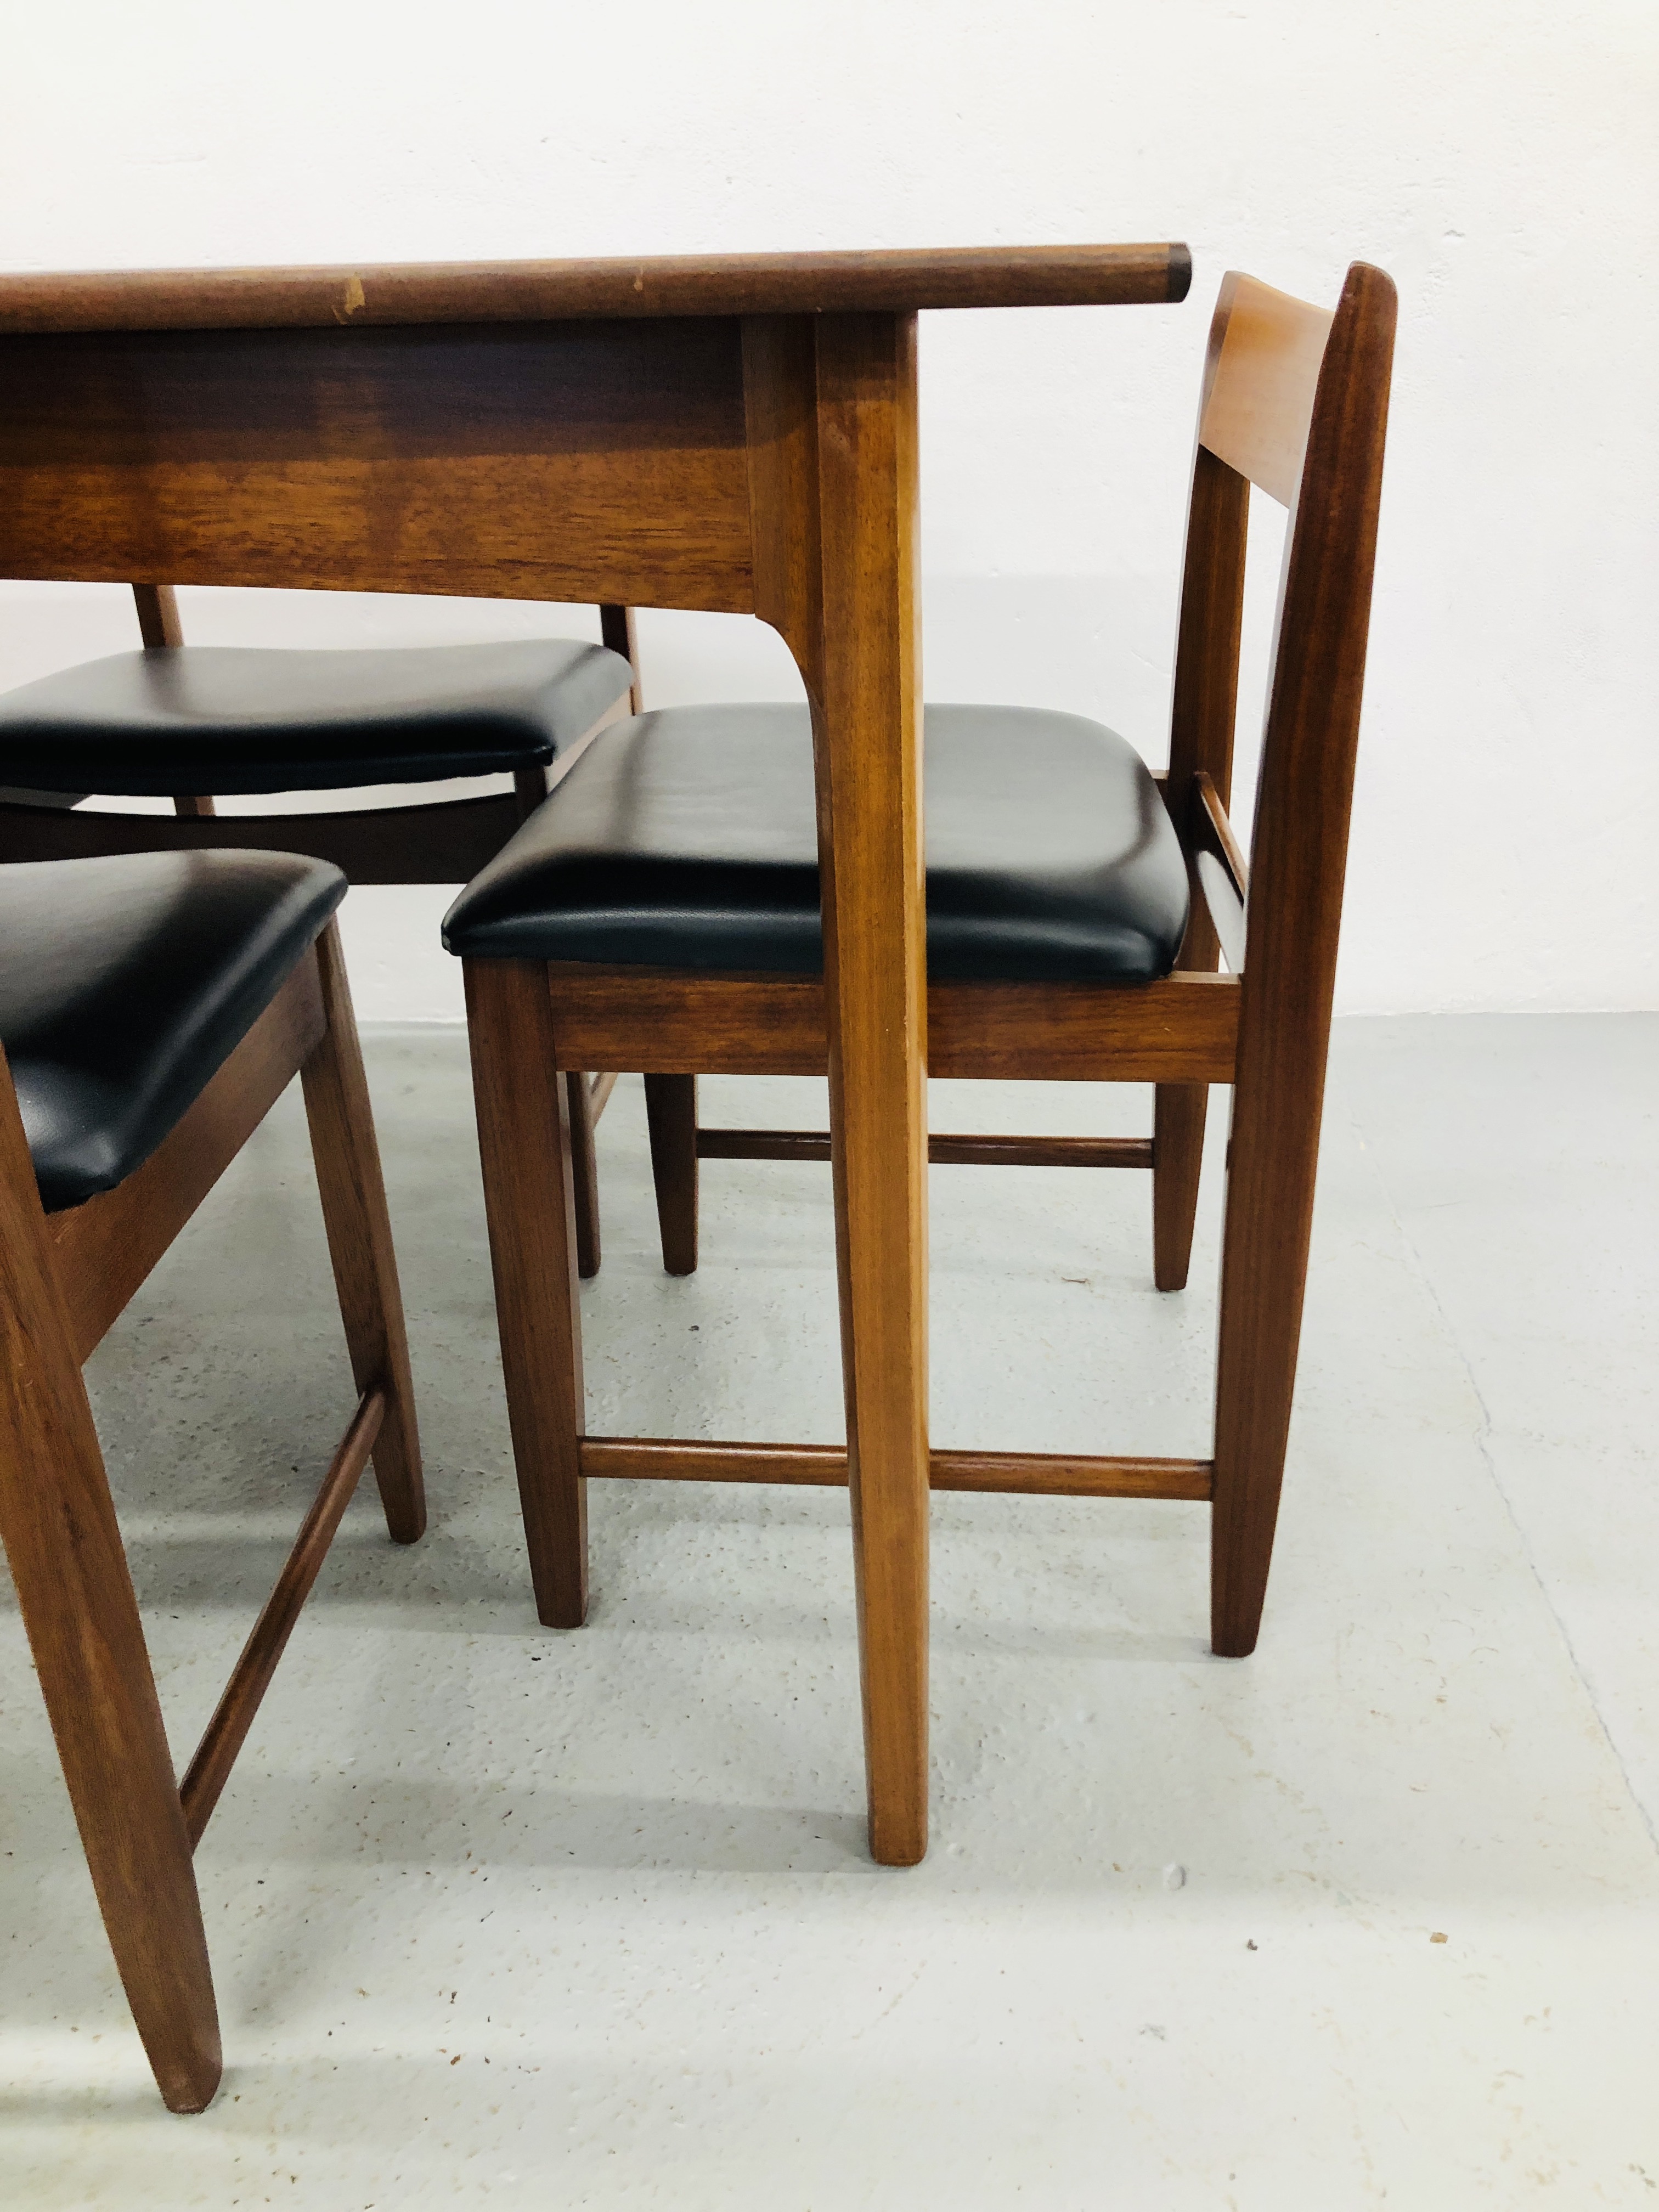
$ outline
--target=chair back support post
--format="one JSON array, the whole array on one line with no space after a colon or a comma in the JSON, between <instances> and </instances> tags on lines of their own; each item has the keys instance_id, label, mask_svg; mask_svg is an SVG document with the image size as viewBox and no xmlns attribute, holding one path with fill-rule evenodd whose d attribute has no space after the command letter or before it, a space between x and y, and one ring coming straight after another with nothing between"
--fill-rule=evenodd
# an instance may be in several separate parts
<instances>
[{"instance_id":1,"label":"chair back support post","mask_svg":"<svg viewBox=\"0 0 1659 2212\"><path fill-rule=\"evenodd\" d=\"M644 711L635 609L626 605L604 605L599 607L602 644L628 660L634 675L629 694L630 711L636 715Z\"/></svg>"},{"instance_id":2,"label":"chair back support post","mask_svg":"<svg viewBox=\"0 0 1659 2212\"><path fill-rule=\"evenodd\" d=\"M1208 773L1224 804L1230 796L1243 619L1249 489L1247 480L1200 444L1194 452L1172 699L1170 745L1165 796L1178 830L1185 827L1194 774Z\"/></svg>"},{"instance_id":3,"label":"chair back support post","mask_svg":"<svg viewBox=\"0 0 1659 2212\"><path fill-rule=\"evenodd\" d=\"M1361 702L1396 310L1395 287L1383 271L1358 263L1349 270L1322 361L1284 571L1254 836L1226 1220L1217 1384L1215 1529L1212 1553L1212 1638L1217 1652L1241 1656L1255 1644L1274 1529L1299 1340Z\"/></svg>"},{"instance_id":4,"label":"chair back support post","mask_svg":"<svg viewBox=\"0 0 1659 2212\"><path fill-rule=\"evenodd\" d=\"M171 585L134 583L132 588L143 641L146 651L181 647L185 641L175 591ZM214 798L205 794L179 794L173 799L175 815L180 818L200 818L216 816Z\"/></svg>"},{"instance_id":5,"label":"chair back support post","mask_svg":"<svg viewBox=\"0 0 1659 2212\"><path fill-rule=\"evenodd\" d=\"M1186 854L1189 883L1189 921L1177 963L1185 971L1209 973L1217 967L1220 942L1198 869L1197 777L1207 775L1224 805L1231 792L1246 565L1249 480L1204 445L1201 434L1240 279L1231 273L1224 281L1209 335L1192 471L1172 699L1169 767L1164 787L1165 804ZM1163 1292L1182 1290L1188 1280L1201 1171L1208 1094L1201 1085L1160 1083L1155 1091L1153 1151L1153 1256L1155 1284Z\"/></svg>"},{"instance_id":6,"label":"chair back support post","mask_svg":"<svg viewBox=\"0 0 1659 2212\"><path fill-rule=\"evenodd\" d=\"M169 585L134 583L132 588L143 646L148 650L180 647L185 642L174 587Z\"/></svg>"},{"instance_id":7,"label":"chair back support post","mask_svg":"<svg viewBox=\"0 0 1659 2212\"><path fill-rule=\"evenodd\" d=\"M1230 798L1243 617L1249 496L1248 481L1200 444L1194 453L1172 702L1170 763L1164 786L1166 806L1192 861L1191 815L1197 774L1207 774L1224 806ZM1194 876L1190 920L1180 963L1185 969L1207 970L1214 968L1218 950L1214 926Z\"/></svg>"}]
</instances>

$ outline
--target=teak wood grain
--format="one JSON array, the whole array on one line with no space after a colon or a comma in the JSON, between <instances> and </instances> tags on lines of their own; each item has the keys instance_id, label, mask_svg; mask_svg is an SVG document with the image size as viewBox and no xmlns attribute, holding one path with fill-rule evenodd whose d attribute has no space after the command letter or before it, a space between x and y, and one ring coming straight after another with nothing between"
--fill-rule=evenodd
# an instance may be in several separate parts
<instances>
[{"instance_id":1,"label":"teak wood grain","mask_svg":"<svg viewBox=\"0 0 1659 2212\"><path fill-rule=\"evenodd\" d=\"M1333 314L1237 272L1231 272L1223 283L1212 331L1198 437L1204 448L1285 507L1294 506Z\"/></svg>"},{"instance_id":2,"label":"teak wood grain","mask_svg":"<svg viewBox=\"0 0 1659 2212\"><path fill-rule=\"evenodd\" d=\"M1249 870L1229 817L1208 775L1200 770L1192 780L1188 828L1188 861L1210 927L1232 973L1241 973L1244 965Z\"/></svg>"},{"instance_id":3,"label":"teak wood grain","mask_svg":"<svg viewBox=\"0 0 1659 2212\"><path fill-rule=\"evenodd\" d=\"M516 1469L539 1619L549 1626L577 1628L586 1618L587 1601L586 1498L578 1454L585 1410L568 1086L557 1073L551 1005L541 967L532 963L465 961L464 971L477 1125L501 1343Z\"/></svg>"},{"instance_id":4,"label":"teak wood grain","mask_svg":"<svg viewBox=\"0 0 1659 2212\"><path fill-rule=\"evenodd\" d=\"M830 1073L843 1345L874 1852L897 1863L926 1844L926 1394L923 1080L929 1012L922 979L915 596L915 313L919 308L1152 302L1183 297L1190 272L1184 248L1152 246L384 270L196 272L0 279L0 574L451 593L754 611L781 630L802 671L812 710L826 918L826 977L805 1013L807 1048ZM580 1358L549 1377L545 1349L515 1334L518 1294L575 1322L568 1089L550 1074L528 1121L506 1095L511 1060L559 1050L562 1018L542 978L473 988L482 1143L509 1200L491 1221L510 1383L530 1410L514 1426L540 1607L548 1620L581 1618ZM1194 1056L1153 1008L1120 1066L1188 1072ZM1200 1066L1231 1062L1234 1015L1222 997L1198 1016ZM1076 1007L1054 1009L1055 1050L1093 1066L1102 1037ZM372 832L315 830L363 881ZM1011 1012L989 996L960 1010L1014 1046ZM585 1065L694 1074L708 1060L630 1061L601 1053ZM185 819L167 826L185 843L221 826ZM951 1010L934 1004L950 1061Z\"/></svg>"},{"instance_id":5,"label":"teak wood grain","mask_svg":"<svg viewBox=\"0 0 1659 2212\"><path fill-rule=\"evenodd\" d=\"M1120 991L1073 985L935 984L928 988L927 1066L932 1076L1079 1080L1230 1082L1234 1066L1241 990L1233 976L1176 974L1161 983ZM824 984L814 976L750 976L559 963L547 969L563 1064L673 1073L823 1074L829 1066Z\"/></svg>"},{"instance_id":6,"label":"teak wood grain","mask_svg":"<svg viewBox=\"0 0 1659 2212\"><path fill-rule=\"evenodd\" d=\"M629 606L600 605L601 641L606 647L629 661L634 675L629 694L629 711L635 715L644 712L643 691L635 610Z\"/></svg>"},{"instance_id":7,"label":"teak wood grain","mask_svg":"<svg viewBox=\"0 0 1659 2212\"><path fill-rule=\"evenodd\" d=\"M12 576L337 589L635 603L748 611L753 608L740 328L735 319L420 327L73 332L0 338L0 573Z\"/></svg>"},{"instance_id":8,"label":"teak wood grain","mask_svg":"<svg viewBox=\"0 0 1659 2212\"><path fill-rule=\"evenodd\" d=\"M132 587L143 646L148 650L175 648L184 644L183 629L174 591L171 585L137 583ZM216 810L210 794L180 794L174 799L175 812L181 818L211 817Z\"/></svg>"},{"instance_id":9,"label":"teak wood grain","mask_svg":"<svg viewBox=\"0 0 1659 2212\"><path fill-rule=\"evenodd\" d=\"M1190 842L1202 846L1214 856L1227 876L1236 897L1243 904L1249 895L1249 865L1225 807L1208 773L1201 769L1194 775L1194 802L1189 830Z\"/></svg>"},{"instance_id":10,"label":"teak wood grain","mask_svg":"<svg viewBox=\"0 0 1659 2212\"><path fill-rule=\"evenodd\" d=\"M1259 786L1224 1230L1215 1423L1215 1522L1212 1543L1212 1644L1218 1654L1241 1656L1255 1648L1271 1559L1294 1386L1312 1212L1364 666L1397 303L1394 284L1382 271L1358 263L1348 270L1325 351L1288 545Z\"/></svg>"},{"instance_id":11,"label":"teak wood grain","mask_svg":"<svg viewBox=\"0 0 1659 2212\"><path fill-rule=\"evenodd\" d=\"M574 1218L579 1277L585 1279L597 1276L602 1261L602 1240L598 1196L598 1177L593 1097L587 1073L574 1070L565 1076L566 1107L571 1140Z\"/></svg>"},{"instance_id":12,"label":"teak wood grain","mask_svg":"<svg viewBox=\"0 0 1659 2212\"><path fill-rule=\"evenodd\" d=\"M173 2112L201 2111L219 2082L222 2055L204 1924L170 1753L129 1571L14 1088L0 1054L0 1530L100 1911L138 2031L165 2102Z\"/></svg>"},{"instance_id":13,"label":"teak wood grain","mask_svg":"<svg viewBox=\"0 0 1659 2212\"><path fill-rule=\"evenodd\" d=\"M693 1273L697 1264L699 1187L696 1165L700 1148L696 1129L696 1075L651 1072L644 1075L648 1134L665 1272L680 1277Z\"/></svg>"},{"instance_id":14,"label":"teak wood grain","mask_svg":"<svg viewBox=\"0 0 1659 2212\"><path fill-rule=\"evenodd\" d=\"M930 1133L927 1142L929 1164L981 1164L1150 1169L1153 1164L1152 1142L1145 1139L1103 1139ZM723 1159L760 1158L824 1163L831 1158L832 1140L828 1133L720 1127L695 1129L696 1158Z\"/></svg>"},{"instance_id":15,"label":"teak wood grain","mask_svg":"<svg viewBox=\"0 0 1659 2212\"><path fill-rule=\"evenodd\" d=\"M919 773L921 700L918 653L916 334L915 315L836 315L757 333L748 357L758 611L781 631L801 671L812 713L842 1338L872 1856L885 1864L913 1864L927 1850L928 1528L925 1079L927 1021Z\"/></svg>"},{"instance_id":16,"label":"teak wood grain","mask_svg":"<svg viewBox=\"0 0 1659 2212\"><path fill-rule=\"evenodd\" d=\"M1178 834L1188 830L1195 775L1206 772L1224 800L1231 789L1243 605L1249 507L1248 481L1200 444L1195 447L1189 498L1172 697L1170 766L1164 784L1166 805ZM1208 1093L1203 1084L1165 1082L1156 1088L1154 1112L1154 1279L1160 1291L1178 1291L1187 1284L1200 1177ZM1183 972L1208 973L1215 969L1219 944L1193 854L1188 851L1191 915L1178 965ZM1217 346L1213 326L1205 374L1206 392L1213 380Z\"/></svg>"},{"instance_id":17,"label":"teak wood grain","mask_svg":"<svg viewBox=\"0 0 1659 2212\"><path fill-rule=\"evenodd\" d=\"M1192 920L1175 975L1152 987L1121 989L946 985L927 994L927 1060L934 1074L1147 1080L1158 1085L1153 1139L1120 1141L1119 1159L1154 1168L1156 1278L1163 1289L1185 1283L1209 1082L1234 1084L1214 1449L1200 1494L1213 1497L1212 1640L1218 1654L1248 1652L1258 1632L1282 1476L1299 1334L1364 657L1395 303L1383 273L1355 264L1334 316L1236 276L1226 280L1212 331L1194 467L1165 802L1194 880ZM830 999L814 977L554 967L547 975L563 1048L621 1064L738 1073L816 1073L823 1066ZM789 398L808 340L785 321L751 327L746 342L758 573L772 575L772 618L803 631L823 613L809 548L769 524L778 486L810 471L812 420ZM1228 815L1250 481L1294 505L1280 599L1253 856L1249 860ZM585 1447L588 1471L788 1480L829 1479L832 1458L803 1447L637 1447L610 1438ZM827 1141L813 1132L697 1131L687 1103L680 1136L702 1157L822 1158ZM1059 1145L939 1138L933 1158L1066 1158ZM990 1455L985 1486L1000 1480L1000 1455ZM1213 973L1220 939L1232 974Z\"/></svg>"},{"instance_id":18,"label":"teak wood grain","mask_svg":"<svg viewBox=\"0 0 1659 2212\"><path fill-rule=\"evenodd\" d=\"M133 592L143 644L147 650L179 647L185 640L176 594L170 584L134 584Z\"/></svg>"},{"instance_id":19,"label":"teak wood grain","mask_svg":"<svg viewBox=\"0 0 1659 2212\"><path fill-rule=\"evenodd\" d=\"M1208 1502L1212 1491L1210 1462L1187 1459L934 1450L929 1455L929 1487L937 1491L980 1493L1134 1498ZM846 1448L830 1445L740 1443L661 1439L587 1437L579 1448L582 1471L591 1479L711 1480L793 1486L846 1486L848 1480Z\"/></svg>"},{"instance_id":20,"label":"teak wood grain","mask_svg":"<svg viewBox=\"0 0 1659 2212\"><path fill-rule=\"evenodd\" d=\"M1187 296L1191 260L1184 245L1160 243L740 254L556 261L54 273L0 276L0 331L235 329L533 322L591 318L707 317L1176 302Z\"/></svg>"}]
</instances>

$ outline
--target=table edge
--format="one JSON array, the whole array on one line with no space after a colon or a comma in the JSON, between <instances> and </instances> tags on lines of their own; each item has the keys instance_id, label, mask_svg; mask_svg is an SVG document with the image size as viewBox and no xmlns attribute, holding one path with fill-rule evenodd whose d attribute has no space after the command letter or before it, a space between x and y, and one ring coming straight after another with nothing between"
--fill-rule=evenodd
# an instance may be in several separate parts
<instances>
[{"instance_id":1,"label":"table edge","mask_svg":"<svg viewBox=\"0 0 1659 2212\"><path fill-rule=\"evenodd\" d=\"M854 313L1179 302L1191 285L1191 257L1184 243L1167 242L537 261L0 274L0 334L548 321L573 319Z\"/></svg>"}]
</instances>

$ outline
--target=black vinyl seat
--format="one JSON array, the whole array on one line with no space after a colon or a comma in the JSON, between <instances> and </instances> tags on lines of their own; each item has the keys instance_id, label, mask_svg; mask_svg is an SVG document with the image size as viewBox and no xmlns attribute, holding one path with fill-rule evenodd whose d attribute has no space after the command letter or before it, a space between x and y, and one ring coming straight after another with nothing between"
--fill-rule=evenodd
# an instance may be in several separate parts
<instances>
[{"instance_id":1,"label":"black vinyl seat","mask_svg":"<svg viewBox=\"0 0 1659 2212\"><path fill-rule=\"evenodd\" d=\"M582 735L629 690L634 674L623 657L593 643L559 640L386 649L297 650L185 646L119 653L52 675L0 696L0 785L43 792L83 791L120 796L170 796L184 791L238 794L444 780L545 765Z\"/></svg>"},{"instance_id":2,"label":"black vinyl seat","mask_svg":"<svg viewBox=\"0 0 1659 2212\"><path fill-rule=\"evenodd\" d=\"M665 967L708 972L815 972L823 966L811 738L805 707L726 705L650 713L604 732L535 814L456 900L443 925L446 947L460 957ZM943 706L926 709L924 747L928 975L934 980L1144 984L1171 972L1188 924L1189 884L1181 846L1156 785L1133 748L1107 728L1069 714L1005 707Z\"/></svg>"},{"instance_id":3,"label":"black vinyl seat","mask_svg":"<svg viewBox=\"0 0 1659 2212\"><path fill-rule=\"evenodd\" d=\"M0 866L0 1040L10 1066L42 1202L48 1212L71 1207L124 1182L156 1150L264 1011L344 896L347 878L331 865L289 854L257 851L147 854Z\"/></svg>"}]
</instances>

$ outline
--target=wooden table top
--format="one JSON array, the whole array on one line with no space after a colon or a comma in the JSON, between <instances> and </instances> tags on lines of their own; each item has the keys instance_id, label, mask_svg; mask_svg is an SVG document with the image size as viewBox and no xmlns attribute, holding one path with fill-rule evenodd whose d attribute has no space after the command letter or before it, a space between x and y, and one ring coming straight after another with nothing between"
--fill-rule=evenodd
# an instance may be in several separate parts
<instances>
[{"instance_id":1,"label":"wooden table top","mask_svg":"<svg viewBox=\"0 0 1659 2212\"><path fill-rule=\"evenodd\" d=\"M1175 302L1185 298L1191 279L1191 254L1182 243L930 249L322 267L0 274L0 333L541 321L585 319L758 315Z\"/></svg>"}]
</instances>

